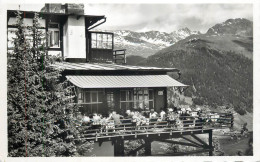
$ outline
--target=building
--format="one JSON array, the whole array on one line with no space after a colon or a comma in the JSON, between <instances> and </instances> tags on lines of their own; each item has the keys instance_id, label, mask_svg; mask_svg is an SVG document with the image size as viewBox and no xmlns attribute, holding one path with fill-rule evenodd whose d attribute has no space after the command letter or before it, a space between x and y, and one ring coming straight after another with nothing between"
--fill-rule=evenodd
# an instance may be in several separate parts
<instances>
[{"instance_id":1,"label":"building","mask_svg":"<svg viewBox=\"0 0 260 162\"><path fill-rule=\"evenodd\" d=\"M87 115L95 113L99 113L107 116L108 112L114 110L123 115L128 109L140 111L153 109L158 112L163 108L167 108L167 87L182 88L188 86L167 75L170 73L175 73L179 74L179 70L175 68L143 67L126 65L126 49L114 50L114 34L110 32L93 31L96 27L106 22L106 17L101 15L84 15L84 4L46 4L39 13L41 28L48 38L46 43L48 51L48 55L61 55L62 61L52 65L63 70L63 78L71 82L76 88L76 97L75 101L79 106L81 113ZM183 122L182 128L175 128L175 124L170 124L166 121L155 124L149 121L149 125L143 126L144 129L139 130L137 125L133 125L129 128L125 128L127 123L122 123L116 130L103 132L101 129L92 131L94 129L86 130L92 133L84 135L88 140L96 141L95 146L96 153L100 152L107 155L124 156L124 140L132 140L141 139L146 142L132 152L136 152L145 147L145 155L151 156L152 142L156 141L174 144L195 147L199 149L195 151L185 152L177 152L173 155L186 155L207 152L211 155L213 151L212 140L212 128L203 128L203 123L200 118L195 118L192 116L183 116L178 118ZM12 32L18 29L15 25L16 14L15 10L7 10L8 32L8 40L15 36ZM25 26L32 26L35 12L21 11ZM201 139L195 134L208 134L208 144ZM233 127L233 116L228 116L232 119L221 123L231 124ZM12 52L13 48L13 44L8 41L8 51ZM173 141L172 138L182 138L184 142L177 141ZM223 119L227 120L225 114ZM185 137L190 135L190 139Z\"/></svg>"},{"instance_id":2,"label":"building","mask_svg":"<svg viewBox=\"0 0 260 162\"><path fill-rule=\"evenodd\" d=\"M89 114L95 112L106 115L108 111L115 110L119 113L123 114L127 109L134 110L154 109L159 112L161 108L167 108L167 87L185 87L185 85L167 75L168 72L179 72L179 70L174 68L168 68L146 67L125 65L125 50L114 50L114 33L107 32L93 31L94 28L106 22L106 16L90 15L84 15L84 4L46 4L39 13L42 30L49 33L47 41L48 51L48 55L62 55L63 62L55 64L56 67L64 69L63 76L77 87L77 97L76 101L80 106L80 111L85 114ZM8 40L13 37L12 31L16 30L15 23L15 10L8 10ZM33 21L34 12L22 11L25 25L31 26ZM12 44L8 42L8 50L12 50Z\"/></svg>"}]
</instances>

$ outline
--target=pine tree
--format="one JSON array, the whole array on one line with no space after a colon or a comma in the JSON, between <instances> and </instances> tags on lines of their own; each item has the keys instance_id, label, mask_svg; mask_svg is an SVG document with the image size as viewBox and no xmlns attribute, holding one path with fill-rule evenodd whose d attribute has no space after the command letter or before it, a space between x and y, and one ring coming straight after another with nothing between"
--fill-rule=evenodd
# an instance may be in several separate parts
<instances>
[{"instance_id":1,"label":"pine tree","mask_svg":"<svg viewBox=\"0 0 260 162\"><path fill-rule=\"evenodd\" d=\"M39 16L36 12L33 22L33 26L27 27L23 25L23 19L19 11L17 14L17 26L16 37L13 41L14 43L14 50L12 54L8 52L8 77L8 97L8 148L9 156L75 156L79 155L77 149L78 148L82 149L81 145L85 146L86 151L90 150L92 144L80 139L81 131L76 125L74 115L78 110L76 105L71 103L74 97L74 86L70 85L67 81L61 81L61 70L56 69L52 64L57 58L47 56L46 45L46 35L43 30L40 29Z\"/></svg>"}]
</instances>

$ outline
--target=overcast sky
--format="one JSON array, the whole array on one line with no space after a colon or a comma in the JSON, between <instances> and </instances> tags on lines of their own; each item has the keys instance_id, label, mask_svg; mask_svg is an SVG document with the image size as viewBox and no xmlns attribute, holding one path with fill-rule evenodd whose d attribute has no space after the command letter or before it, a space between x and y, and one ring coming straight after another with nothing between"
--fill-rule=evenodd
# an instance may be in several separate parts
<instances>
[{"instance_id":1,"label":"overcast sky","mask_svg":"<svg viewBox=\"0 0 260 162\"><path fill-rule=\"evenodd\" d=\"M186 27L190 28L192 30L198 30L204 33L211 27L217 23L221 23L230 18L246 18L253 21L253 6L250 4L85 4L85 14L101 15L105 15L107 18L107 22L101 25L99 29L110 30L122 30L145 31L156 30L166 32L170 32ZM31 5L21 4L20 7L21 10L39 10L44 4ZM8 9L18 9L18 4L14 5L9 5Z\"/></svg>"}]
</instances>

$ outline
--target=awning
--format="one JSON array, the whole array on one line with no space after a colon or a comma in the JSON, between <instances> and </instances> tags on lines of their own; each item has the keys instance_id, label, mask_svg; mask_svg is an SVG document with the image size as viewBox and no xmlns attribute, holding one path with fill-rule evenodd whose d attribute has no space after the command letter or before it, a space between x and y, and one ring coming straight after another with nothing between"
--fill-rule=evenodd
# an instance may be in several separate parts
<instances>
[{"instance_id":1,"label":"awning","mask_svg":"<svg viewBox=\"0 0 260 162\"><path fill-rule=\"evenodd\" d=\"M167 75L104 75L94 75L96 76L90 75L85 76L77 75L69 75L65 77L72 83L76 86L80 88L124 88L145 87L183 87L188 86L179 82Z\"/></svg>"}]
</instances>

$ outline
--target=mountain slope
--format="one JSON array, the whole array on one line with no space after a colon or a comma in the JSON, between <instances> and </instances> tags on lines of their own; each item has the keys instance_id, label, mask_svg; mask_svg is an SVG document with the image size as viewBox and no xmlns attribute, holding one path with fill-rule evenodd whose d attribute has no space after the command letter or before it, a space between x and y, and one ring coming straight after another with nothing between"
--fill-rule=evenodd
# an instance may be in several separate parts
<instances>
[{"instance_id":1,"label":"mountain slope","mask_svg":"<svg viewBox=\"0 0 260 162\"><path fill-rule=\"evenodd\" d=\"M253 38L250 37L252 29L247 26L237 28L234 26L239 26L238 22L228 26L226 30L224 28L212 34L209 32L205 34L197 35L192 35L180 41L169 47L159 51L154 56L150 56L145 60L138 64L141 65L167 67L174 67L180 69L182 73L181 82L192 86L185 91L185 95L192 97L194 104L203 104L210 105L214 107L221 106L233 107L238 113L243 114L247 111L252 113L253 103ZM236 33L230 31L231 28L235 28ZM215 29L215 26L211 28ZM239 32L242 35L238 35Z\"/></svg>"},{"instance_id":2,"label":"mountain slope","mask_svg":"<svg viewBox=\"0 0 260 162\"><path fill-rule=\"evenodd\" d=\"M209 29L206 34L213 35L215 34L220 35L224 35L228 34L244 36L253 36L253 22L249 20L240 18L236 18L238 19L229 19L224 22L220 24L217 24Z\"/></svg>"}]
</instances>

